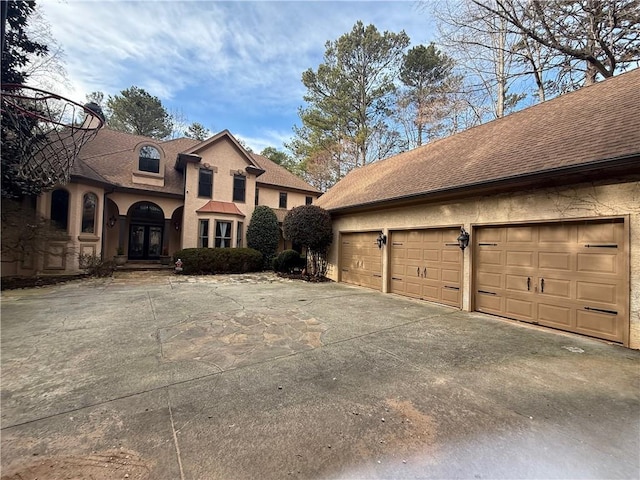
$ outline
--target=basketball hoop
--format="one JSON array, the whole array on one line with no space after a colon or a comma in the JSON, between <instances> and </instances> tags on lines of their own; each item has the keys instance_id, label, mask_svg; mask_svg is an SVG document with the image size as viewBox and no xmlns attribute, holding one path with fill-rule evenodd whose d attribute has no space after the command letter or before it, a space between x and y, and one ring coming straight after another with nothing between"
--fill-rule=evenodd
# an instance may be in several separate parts
<instances>
[{"instance_id":1,"label":"basketball hoop","mask_svg":"<svg viewBox=\"0 0 640 480\"><path fill-rule=\"evenodd\" d=\"M94 137L105 122L99 107L94 110L59 95L36 88L23 85L7 84L2 86L0 110L3 134L2 155L9 154L15 157L11 174L16 176L18 180L25 181L38 185L43 189L68 182L72 166L82 146Z\"/></svg>"}]
</instances>

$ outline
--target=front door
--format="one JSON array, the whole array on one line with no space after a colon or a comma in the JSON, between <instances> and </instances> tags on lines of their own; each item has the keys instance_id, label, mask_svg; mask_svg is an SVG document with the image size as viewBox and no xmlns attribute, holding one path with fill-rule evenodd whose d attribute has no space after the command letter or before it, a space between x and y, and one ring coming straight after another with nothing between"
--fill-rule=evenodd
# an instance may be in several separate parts
<instances>
[{"instance_id":1,"label":"front door","mask_svg":"<svg viewBox=\"0 0 640 480\"><path fill-rule=\"evenodd\" d=\"M162 251L163 226L137 225L133 224L130 231L129 251L128 255L129 259L137 259L141 260L150 259L158 259Z\"/></svg>"}]
</instances>

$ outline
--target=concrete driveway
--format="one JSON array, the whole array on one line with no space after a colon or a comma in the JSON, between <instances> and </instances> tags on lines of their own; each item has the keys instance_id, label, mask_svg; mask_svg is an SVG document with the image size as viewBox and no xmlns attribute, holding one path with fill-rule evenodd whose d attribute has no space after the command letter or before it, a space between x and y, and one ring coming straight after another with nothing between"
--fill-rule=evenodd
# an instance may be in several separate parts
<instances>
[{"instance_id":1,"label":"concrete driveway","mask_svg":"<svg viewBox=\"0 0 640 480\"><path fill-rule=\"evenodd\" d=\"M117 277L2 293L1 367L1 451L2 479L145 479L432 478L636 478L640 477L640 353L602 342L340 284L311 284L264 275L205 277L118 273Z\"/></svg>"}]
</instances>

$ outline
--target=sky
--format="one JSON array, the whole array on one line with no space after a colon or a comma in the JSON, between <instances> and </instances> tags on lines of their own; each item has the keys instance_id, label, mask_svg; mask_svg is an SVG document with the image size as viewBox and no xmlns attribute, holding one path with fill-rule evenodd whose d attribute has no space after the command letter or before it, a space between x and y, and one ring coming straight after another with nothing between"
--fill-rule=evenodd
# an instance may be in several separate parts
<instances>
[{"instance_id":1,"label":"sky","mask_svg":"<svg viewBox=\"0 0 640 480\"><path fill-rule=\"evenodd\" d=\"M100 91L112 96L134 84L159 98L168 111L186 118L188 122L199 122L214 133L227 129L257 152L268 146L283 150L283 144L293 136L293 125L299 125L298 108L304 104L305 88L301 81L301 74L309 68L316 69L323 60L326 42L335 40L349 32L357 21L375 25L379 31L407 32L413 46L435 41L435 28L423 3L414 1L300 1L290 2L268 1L151 1L38 0L39 5L55 39L63 51L63 59L70 82L68 87L60 86L58 93L84 104L87 92Z\"/></svg>"}]
</instances>

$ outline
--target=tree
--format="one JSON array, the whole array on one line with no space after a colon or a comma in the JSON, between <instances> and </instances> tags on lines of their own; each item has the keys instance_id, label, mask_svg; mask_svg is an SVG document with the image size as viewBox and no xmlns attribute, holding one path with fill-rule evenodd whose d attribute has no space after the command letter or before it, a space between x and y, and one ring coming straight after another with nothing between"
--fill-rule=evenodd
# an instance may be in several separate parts
<instances>
[{"instance_id":1,"label":"tree","mask_svg":"<svg viewBox=\"0 0 640 480\"><path fill-rule=\"evenodd\" d=\"M292 173L297 174L297 165L294 159L288 154L286 152L280 151L273 147L268 146L264 148L259 154L267 158L273 162L285 168Z\"/></svg>"},{"instance_id":2,"label":"tree","mask_svg":"<svg viewBox=\"0 0 640 480\"><path fill-rule=\"evenodd\" d=\"M196 140L203 141L212 135L211 134L210 130L205 127L201 124L197 122L192 122L184 133L185 136Z\"/></svg>"},{"instance_id":3,"label":"tree","mask_svg":"<svg viewBox=\"0 0 640 480\"><path fill-rule=\"evenodd\" d=\"M144 89L133 86L120 92L120 95L110 96L107 101L109 116L110 126L116 130L143 136L161 139L168 137L172 130L172 124L170 116L158 98L147 93Z\"/></svg>"},{"instance_id":4,"label":"tree","mask_svg":"<svg viewBox=\"0 0 640 480\"><path fill-rule=\"evenodd\" d=\"M452 59L437 49L435 45L432 43L427 46L421 45L414 47L407 52L400 69L400 79L406 88L400 99L402 105L413 111L413 123L417 129L416 140L416 146L422 145L426 126L434 123L434 130L438 128L438 124L446 113L447 94L450 89L453 78L452 71L454 63Z\"/></svg>"},{"instance_id":5,"label":"tree","mask_svg":"<svg viewBox=\"0 0 640 480\"><path fill-rule=\"evenodd\" d=\"M592 84L600 77L607 78L633 64L637 64L640 59L640 7L638 0L589 0L579 1L557 0L531 0L525 4L518 0L495 0L491 3L477 0L471 0L480 8L496 16L508 24L512 31L551 50L563 59L561 77L579 72L584 85ZM576 80L571 78L570 82L575 86Z\"/></svg>"},{"instance_id":6,"label":"tree","mask_svg":"<svg viewBox=\"0 0 640 480\"><path fill-rule=\"evenodd\" d=\"M261 252L263 256L264 266L266 270L271 267L278 247L280 236L280 230L275 212L270 207L264 206L256 206L252 215L247 231L247 246Z\"/></svg>"},{"instance_id":7,"label":"tree","mask_svg":"<svg viewBox=\"0 0 640 480\"><path fill-rule=\"evenodd\" d=\"M296 131L298 143L293 153L307 154L321 150L333 152L339 154L334 160L338 179L349 170L378 158L379 152L370 150L374 135L389 131L395 85L394 81L403 52L409 43L409 38L403 30L399 33L385 32L381 34L374 25L366 26L359 20L350 32L341 36L338 40L327 42L323 61L316 70L309 69L302 74L302 81L307 89L304 99L308 106L299 112L303 127ZM387 139L393 139L395 135L387 135Z\"/></svg>"},{"instance_id":8,"label":"tree","mask_svg":"<svg viewBox=\"0 0 640 480\"><path fill-rule=\"evenodd\" d=\"M2 1L2 7L6 16L6 26L3 21L3 43L1 63L1 81L3 85L10 83L22 85L27 81L29 61L34 57L46 55L48 46L30 39L26 31L29 18L35 9L35 1ZM20 140L26 136L32 136L37 120L33 117L23 116L19 124L3 120L0 127L2 151L1 160L1 194L3 198L19 198L25 195L38 195L49 185L42 179L26 178L18 173L21 163L29 152L24 152L20 145Z\"/></svg>"},{"instance_id":9,"label":"tree","mask_svg":"<svg viewBox=\"0 0 640 480\"><path fill-rule=\"evenodd\" d=\"M311 252L311 275L315 277L320 277L325 275L327 266L326 256L333 239L333 235L331 217L328 211L314 205L297 206L287 213L283 223L284 238L300 245L306 249L307 255Z\"/></svg>"}]
</instances>

